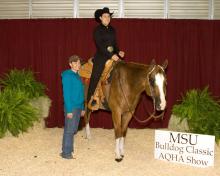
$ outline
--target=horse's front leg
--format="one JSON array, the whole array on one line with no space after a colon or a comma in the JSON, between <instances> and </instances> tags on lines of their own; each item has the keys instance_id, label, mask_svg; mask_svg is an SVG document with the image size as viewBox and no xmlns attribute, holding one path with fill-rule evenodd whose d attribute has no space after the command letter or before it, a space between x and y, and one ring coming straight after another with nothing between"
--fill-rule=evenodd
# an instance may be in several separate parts
<instances>
[{"instance_id":1,"label":"horse's front leg","mask_svg":"<svg viewBox=\"0 0 220 176\"><path fill-rule=\"evenodd\" d=\"M120 154L123 159L124 156L124 141L126 139L122 136L119 141L119 146Z\"/></svg>"},{"instance_id":2,"label":"horse's front leg","mask_svg":"<svg viewBox=\"0 0 220 176\"><path fill-rule=\"evenodd\" d=\"M120 145L119 143L120 153L123 158L124 156L124 143L127 131L128 125L132 117L132 114L135 112L133 111L131 112L129 112L123 113L121 123L121 128L122 126L121 130L122 136L120 139Z\"/></svg>"},{"instance_id":3,"label":"horse's front leg","mask_svg":"<svg viewBox=\"0 0 220 176\"><path fill-rule=\"evenodd\" d=\"M118 162L120 162L123 158L121 154L121 149L120 151L121 145L120 146L121 142L122 135L121 122L121 113L117 112L112 112L112 116L113 122L115 133L115 152L116 156L115 160Z\"/></svg>"}]
</instances>

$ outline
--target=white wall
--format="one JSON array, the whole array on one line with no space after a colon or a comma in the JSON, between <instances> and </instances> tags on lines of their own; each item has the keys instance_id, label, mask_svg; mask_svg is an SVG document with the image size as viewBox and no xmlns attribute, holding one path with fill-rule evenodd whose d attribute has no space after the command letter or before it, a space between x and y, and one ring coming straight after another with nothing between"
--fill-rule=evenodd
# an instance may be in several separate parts
<instances>
[{"instance_id":1,"label":"white wall","mask_svg":"<svg viewBox=\"0 0 220 176\"><path fill-rule=\"evenodd\" d=\"M94 18L94 11L99 8L102 8L106 6L110 8L111 11L114 11L114 17L117 18L167 18L190 19L220 19L220 0L0 0L0 18L3 19L20 18L18 19L29 18Z\"/></svg>"}]
</instances>

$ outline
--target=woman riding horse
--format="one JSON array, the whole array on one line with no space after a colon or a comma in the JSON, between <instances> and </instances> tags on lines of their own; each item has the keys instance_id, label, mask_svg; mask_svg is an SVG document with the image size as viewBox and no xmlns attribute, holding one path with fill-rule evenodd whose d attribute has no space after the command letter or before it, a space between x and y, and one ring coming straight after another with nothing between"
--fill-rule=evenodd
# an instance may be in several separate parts
<instances>
[{"instance_id":1,"label":"woman riding horse","mask_svg":"<svg viewBox=\"0 0 220 176\"><path fill-rule=\"evenodd\" d=\"M113 13L110 13L109 8L105 7L103 9L99 9L95 11L95 17L96 21L100 23L95 29L94 32L94 38L97 50L95 55L93 59L93 68L90 80L90 83L87 98L87 102L89 102L96 89L97 85L105 66L106 61L111 58L116 61L119 59L119 55L122 59L123 58L125 53L123 51L119 51L116 40L116 34L115 30L110 24L111 17ZM93 100L91 104L95 106L95 100Z\"/></svg>"}]
</instances>

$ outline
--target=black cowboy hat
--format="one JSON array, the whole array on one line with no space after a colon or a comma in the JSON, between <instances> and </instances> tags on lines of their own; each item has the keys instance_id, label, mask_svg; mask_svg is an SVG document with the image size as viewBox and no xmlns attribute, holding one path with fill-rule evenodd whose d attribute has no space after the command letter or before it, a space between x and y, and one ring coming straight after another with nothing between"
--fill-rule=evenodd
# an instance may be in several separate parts
<instances>
[{"instance_id":1,"label":"black cowboy hat","mask_svg":"<svg viewBox=\"0 0 220 176\"><path fill-rule=\"evenodd\" d=\"M97 22L101 22L100 18L98 17L102 16L102 14L106 13L110 14L111 17L113 13L110 13L109 8L107 7L102 8L104 9L97 9L94 14L95 18L95 19Z\"/></svg>"}]
</instances>

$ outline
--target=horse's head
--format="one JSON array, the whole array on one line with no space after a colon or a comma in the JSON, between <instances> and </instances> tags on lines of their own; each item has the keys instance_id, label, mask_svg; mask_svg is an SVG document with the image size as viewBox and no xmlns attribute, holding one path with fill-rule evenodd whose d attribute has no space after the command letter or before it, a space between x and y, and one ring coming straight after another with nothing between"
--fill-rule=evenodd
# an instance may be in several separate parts
<instances>
[{"instance_id":1,"label":"horse's head","mask_svg":"<svg viewBox=\"0 0 220 176\"><path fill-rule=\"evenodd\" d=\"M156 65L155 61L153 60L150 65L148 71L147 78L147 82L146 91L149 96L151 96L154 102L154 108L156 108L156 110L161 111L165 109L166 105L166 98L165 100L166 94L166 86L167 82L166 81L166 77L165 70L168 64L168 62L166 59L165 62L161 65Z\"/></svg>"}]
</instances>

